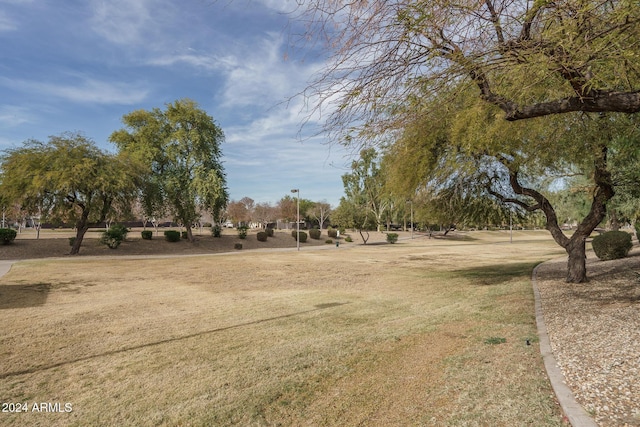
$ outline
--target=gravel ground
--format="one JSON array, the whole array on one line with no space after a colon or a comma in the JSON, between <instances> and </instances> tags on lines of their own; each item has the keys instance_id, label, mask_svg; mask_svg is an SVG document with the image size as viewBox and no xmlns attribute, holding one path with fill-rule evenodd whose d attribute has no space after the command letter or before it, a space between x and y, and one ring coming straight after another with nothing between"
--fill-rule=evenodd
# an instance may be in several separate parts
<instances>
[{"instance_id":1,"label":"gravel ground","mask_svg":"<svg viewBox=\"0 0 640 427\"><path fill-rule=\"evenodd\" d=\"M537 282L541 297L542 309L554 356L565 377L567 383L577 400L600 426L640 426L640 248L635 247L628 258L611 261L600 261L592 253L587 260L588 282L580 284L565 283L564 279L566 272L566 259L547 262L537 269Z\"/></svg>"}]
</instances>

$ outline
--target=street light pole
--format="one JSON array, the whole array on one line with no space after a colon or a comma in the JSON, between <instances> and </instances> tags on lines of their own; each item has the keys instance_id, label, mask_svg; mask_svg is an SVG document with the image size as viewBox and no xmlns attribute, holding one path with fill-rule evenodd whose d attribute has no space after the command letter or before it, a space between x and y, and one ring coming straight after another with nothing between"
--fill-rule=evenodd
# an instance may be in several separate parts
<instances>
[{"instance_id":1,"label":"street light pole","mask_svg":"<svg viewBox=\"0 0 640 427\"><path fill-rule=\"evenodd\" d=\"M411 239L415 238L414 237L414 228L413 211L413 202L411 201L410 200L411 218Z\"/></svg>"},{"instance_id":2,"label":"street light pole","mask_svg":"<svg viewBox=\"0 0 640 427\"><path fill-rule=\"evenodd\" d=\"M291 193L296 193L297 199L297 217L296 226L297 232L296 236L297 246L297 251L301 250L300 249L300 238L299 240L300 234L300 220L299 222L300 217L300 213L299 211L300 205L299 200L300 202L300 196L299 198L300 190L298 189L293 189L292 188Z\"/></svg>"}]
</instances>

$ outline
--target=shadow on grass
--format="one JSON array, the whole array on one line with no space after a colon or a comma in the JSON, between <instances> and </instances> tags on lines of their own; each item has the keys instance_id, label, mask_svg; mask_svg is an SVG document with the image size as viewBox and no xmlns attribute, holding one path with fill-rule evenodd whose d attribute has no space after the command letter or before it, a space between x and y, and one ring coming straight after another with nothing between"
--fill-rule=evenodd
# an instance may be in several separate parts
<instances>
[{"instance_id":1,"label":"shadow on grass","mask_svg":"<svg viewBox=\"0 0 640 427\"><path fill-rule=\"evenodd\" d=\"M114 355L147 348L169 343L178 342L184 340L230 330L278 320L300 316L305 314L349 304L350 303L331 302L333 303L327 303L315 305L315 308L311 309L279 316L247 322L229 326L213 329L157 341L105 352L51 364L38 366L18 371L8 372L0 374L0 379L4 379L15 376L30 374L64 366L75 363L95 359L101 357Z\"/></svg>"},{"instance_id":2,"label":"shadow on grass","mask_svg":"<svg viewBox=\"0 0 640 427\"><path fill-rule=\"evenodd\" d=\"M473 284L481 286L495 285L504 283L514 278L521 277L530 277L536 264L534 263L511 263L507 264L493 265L454 270L452 275L469 280Z\"/></svg>"},{"instance_id":3,"label":"shadow on grass","mask_svg":"<svg viewBox=\"0 0 640 427\"><path fill-rule=\"evenodd\" d=\"M51 289L51 284L45 283L34 283L36 284L20 285L4 285L0 286L0 310L5 309L17 309L41 306L45 304L49 293Z\"/></svg>"}]
</instances>

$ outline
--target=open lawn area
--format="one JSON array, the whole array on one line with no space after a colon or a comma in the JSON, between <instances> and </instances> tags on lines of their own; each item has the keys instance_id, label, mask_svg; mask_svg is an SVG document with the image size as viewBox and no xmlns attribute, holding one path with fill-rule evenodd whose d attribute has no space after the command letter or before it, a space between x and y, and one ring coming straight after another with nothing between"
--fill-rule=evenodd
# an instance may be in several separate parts
<instances>
[{"instance_id":1,"label":"open lawn area","mask_svg":"<svg viewBox=\"0 0 640 427\"><path fill-rule=\"evenodd\" d=\"M323 246L326 250L260 252L250 251L157 259L87 258L43 259L16 263L0 281L0 395L5 403L26 404L27 413L0 413L1 425L60 426L114 425L125 426L212 426L217 425L356 426L463 425L476 426L558 426L564 423L543 367L537 341L531 273L537 263L564 254L546 232L516 232L510 244L508 232L476 232L459 239L407 239L407 232L397 244ZM33 412L33 405L43 402L58 412Z\"/></svg>"}]
</instances>

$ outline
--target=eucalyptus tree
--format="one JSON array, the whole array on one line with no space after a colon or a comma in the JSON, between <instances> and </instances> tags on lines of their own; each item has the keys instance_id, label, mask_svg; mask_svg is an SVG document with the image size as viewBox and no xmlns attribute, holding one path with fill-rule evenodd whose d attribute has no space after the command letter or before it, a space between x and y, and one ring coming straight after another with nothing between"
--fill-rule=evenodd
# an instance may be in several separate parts
<instances>
[{"instance_id":1,"label":"eucalyptus tree","mask_svg":"<svg viewBox=\"0 0 640 427\"><path fill-rule=\"evenodd\" d=\"M189 241L193 241L192 227L198 219L200 209L205 209L212 212L214 219L218 219L228 200L225 174L221 160L221 145L224 140L224 135L222 130L207 113L198 107L197 103L188 99L182 99L166 105L166 109L138 110L125 115L122 120L126 127L113 133L109 139L124 152L129 153L145 165L146 171L145 181L142 187L143 206L149 216L163 216L166 210L174 219L186 228Z\"/></svg>"},{"instance_id":2,"label":"eucalyptus tree","mask_svg":"<svg viewBox=\"0 0 640 427\"><path fill-rule=\"evenodd\" d=\"M133 201L137 194L139 171L137 164L125 155L116 155L108 154L98 149L93 141L78 133L65 133L58 136L52 136L47 143L34 140L26 141L22 147L6 150L1 160L1 172L2 176L0 192L9 200L20 205L21 209L32 215L38 215L50 221L71 222L76 230L76 235L70 254L78 254L83 238L91 223L103 222L116 209L122 211L130 208Z\"/></svg>"}]
</instances>

